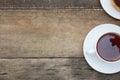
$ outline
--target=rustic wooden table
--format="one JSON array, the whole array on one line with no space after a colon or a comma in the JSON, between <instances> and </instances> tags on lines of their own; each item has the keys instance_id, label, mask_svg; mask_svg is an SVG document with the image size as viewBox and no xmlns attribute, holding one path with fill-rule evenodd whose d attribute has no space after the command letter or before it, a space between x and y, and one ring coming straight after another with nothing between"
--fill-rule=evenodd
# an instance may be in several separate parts
<instances>
[{"instance_id":1,"label":"rustic wooden table","mask_svg":"<svg viewBox=\"0 0 120 80\"><path fill-rule=\"evenodd\" d=\"M112 18L113 17L108 16L101 7L99 1L100 0L0 0L0 80L118 80L120 77L120 73L109 75L102 74L95 71L88 65L84 58L82 48L83 42L87 34L91 29L100 24L107 23L112 23L118 25L120 25L120 21Z\"/></svg>"}]
</instances>

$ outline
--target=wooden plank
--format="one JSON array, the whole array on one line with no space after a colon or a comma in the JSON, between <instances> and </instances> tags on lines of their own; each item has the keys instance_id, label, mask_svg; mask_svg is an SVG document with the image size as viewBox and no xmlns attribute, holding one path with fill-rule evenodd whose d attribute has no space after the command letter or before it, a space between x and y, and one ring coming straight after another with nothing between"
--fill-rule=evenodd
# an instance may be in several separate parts
<instances>
[{"instance_id":1,"label":"wooden plank","mask_svg":"<svg viewBox=\"0 0 120 80\"><path fill-rule=\"evenodd\" d=\"M101 8L100 5L99 0L0 0L0 9L43 9L58 8L83 8L87 9L96 8Z\"/></svg>"},{"instance_id":2,"label":"wooden plank","mask_svg":"<svg viewBox=\"0 0 120 80\"><path fill-rule=\"evenodd\" d=\"M0 62L0 80L118 80L120 78L120 74L107 75L99 73L94 70L90 67L88 65L85 61L84 58L73 59L67 58L69 59L10 59L12 60L6 59L1 59Z\"/></svg>"},{"instance_id":3,"label":"wooden plank","mask_svg":"<svg viewBox=\"0 0 120 80\"><path fill-rule=\"evenodd\" d=\"M82 47L83 42L85 37L90 30L96 26L100 24L107 23L111 23L120 25L120 21L114 19L109 16L102 10L95 9L93 10L85 9L87 10L29 10L19 10L13 11L15 10L4 11L0 11L0 57L81 57L83 56Z\"/></svg>"}]
</instances>

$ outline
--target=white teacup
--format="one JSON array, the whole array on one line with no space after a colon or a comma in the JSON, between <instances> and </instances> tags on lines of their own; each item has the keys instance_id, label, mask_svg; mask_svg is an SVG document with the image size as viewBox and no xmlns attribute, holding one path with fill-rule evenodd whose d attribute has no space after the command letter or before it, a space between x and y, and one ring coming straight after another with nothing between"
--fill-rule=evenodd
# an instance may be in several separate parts
<instances>
[{"instance_id":1,"label":"white teacup","mask_svg":"<svg viewBox=\"0 0 120 80\"><path fill-rule=\"evenodd\" d=\"M87 53L91 54L96 53L100 59L106 62L118 62L120 59L120 38L119 34L113 32L109 32L107 33L106 33L100 36L95 45L95 48L93 50L89 50Z\"/></svg>"}]
</instances>

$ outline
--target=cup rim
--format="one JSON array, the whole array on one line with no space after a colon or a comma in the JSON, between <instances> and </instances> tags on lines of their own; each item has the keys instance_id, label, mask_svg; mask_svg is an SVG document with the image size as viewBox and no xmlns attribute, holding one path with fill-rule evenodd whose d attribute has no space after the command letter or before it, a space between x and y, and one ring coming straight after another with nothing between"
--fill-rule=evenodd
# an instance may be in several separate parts
<instances>
[{"instance_id":1,"label":"cup rim","mask_svg":"<svg viewBox=\"0 0 120 80\"><path fill-rule=\"evenodd\" d=\"M120 34L119 34L115 32L108 32L100 36L96 42L95 47L95 52L100 59L105 62L110 63L115 63L120 61L120 58L119 58L116 60L110 60L112 61L102 58L104 57L101 57L99 53L97 48L98 42L100 39L102 37L107 34L111 33L115 34L120 35Z\"/></svg>"}]
</instances>

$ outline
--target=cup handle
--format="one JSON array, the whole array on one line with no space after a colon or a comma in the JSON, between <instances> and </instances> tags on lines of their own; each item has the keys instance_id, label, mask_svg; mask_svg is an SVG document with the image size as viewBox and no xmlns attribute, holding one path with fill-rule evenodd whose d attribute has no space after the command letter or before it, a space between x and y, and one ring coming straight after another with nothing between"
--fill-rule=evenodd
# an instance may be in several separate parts
<instances>
[{"instance_id":1,"label":"cup handle","mask_svg":"<svg viewBox=\"0 0 120 80\"><path fill-rule=\"evenodd\" d=\"M94 50L89 50L88 49L87 54L95 54L96 51Z\"/></svg>"}]
</instances>

